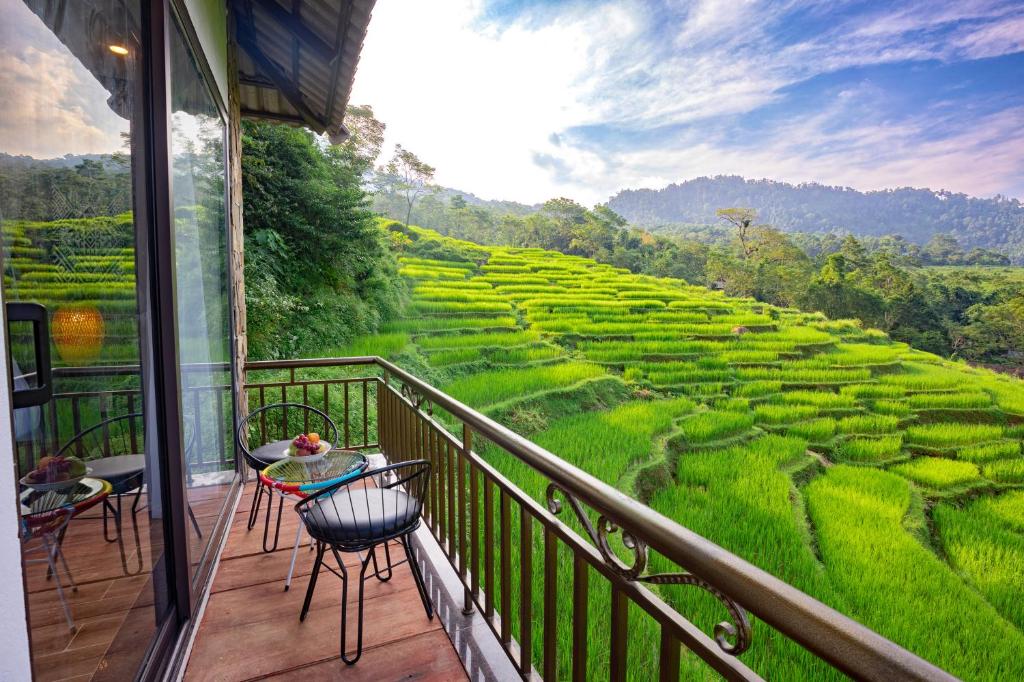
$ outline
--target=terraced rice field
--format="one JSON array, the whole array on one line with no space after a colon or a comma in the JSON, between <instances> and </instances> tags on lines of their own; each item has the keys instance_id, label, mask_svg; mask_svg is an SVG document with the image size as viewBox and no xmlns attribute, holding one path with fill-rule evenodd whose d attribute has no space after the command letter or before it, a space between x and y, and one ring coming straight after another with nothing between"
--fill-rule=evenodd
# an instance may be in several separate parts
<instances>
[{"instance_id":1,"label":"terraced rice field","mask_svg":"<svg viewBox=\"0 0 1024 682\"><path fill-rule=\"evenodd\" d=\"M380 337L360 341L363 352L379 352L422 374L459 399L502 420L564 458L965 679L1024 679L1024 579L1024 458L1024 383L914 350L860 324L734 298L677 280L641 276L582 258L534 249L485 248L418 231L419 240L437 240L437 252L462 253L458 260L402 259L412 298L405 315ZM771 679L827 679L839 676L758 621L751 648L741 660ZM690 587L661 588L662 596L708 632L726 615L716 602ZM483 443L480 452L529 493L542 500L546 482L508 456ZM641 614L631 612L630 658L639 663L657 659L657 636ZM606 675L603 647L594 647L589 664L594 675ZM707 678L708 672L684 654L686 678ZM606 638L606 618L591 618L592 637ZM560 647L560 673L569 673L568 642ZM607 595L592 595L592 613L607 609ZM559 580L568 581L572 564L566 564ZM654 556L654 567L675 570Z\"/></svg>"},{"instance_id":2,"label":"terraced rice field","mask_svg":"<svg viewBox=\"0 0 1024 682\"><path fill-rule=\"evenodd\" d=\"M62 310L92 312L102 320L102 343L76 344L73 339L65 344L55 343L51 355L56 366L67 365L132 363L138 361L138 337L133 230L131 213L120 216L62 220L50 222L4 221L2 225L4 260L4 289L8 300L36 302L46 306L53 317ZM11 340L14 345L31 343L26 335L17 332ZM87 336L96 330L65 329L70 338L78 332ZM62 330L53 328L53 337L58 338Z\"/></svg>"}]
</instances>

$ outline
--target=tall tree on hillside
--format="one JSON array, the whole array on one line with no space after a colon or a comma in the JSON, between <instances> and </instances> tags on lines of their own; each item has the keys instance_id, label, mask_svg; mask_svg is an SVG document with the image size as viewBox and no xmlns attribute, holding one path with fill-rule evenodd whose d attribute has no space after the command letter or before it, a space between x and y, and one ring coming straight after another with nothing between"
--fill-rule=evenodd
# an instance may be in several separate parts
<instances>
[{"instance_id":1,"label":"tall tree on hillside","mask_svg":"<svg viewBox=\"0 0 1024 682\"><path fill-rule=\"evenodd\" d=\"M737 237L740 243L744 258L750 258L758 249L752 238L753 224L756 217L756 210L749 208L726 208L716 210L716 216L735 226L737 233Z\"/></svg>"},{"instance_id":2,"label":"tall tree on hillside","mask_svg":"<svg viewBox=\"0 0 1024 682\"><path fill-rule=\"evenodd\" d=\"M384 191L401 196L406 208L405 226L408 227L415 202L424 195L437 193L438 187L432 183L436 169L418 158L416 154L396 143L394 155L378 176L379 180L383 185Z\"/></svg>"},{"instance_id":3,"label":"tall tree on hillside","mask_svg":"<svg viewBox=\"0 0 1024 682\"><path fill-rule=\"evenodd\" d=\"M341 146L349 152L355 165L361 174L365 175L372 170L382 150L386 125L375 117L372 107L368 105L349 105L346 110L345 125L349 132L349 136Z\"/></svg>"}]
</instances>

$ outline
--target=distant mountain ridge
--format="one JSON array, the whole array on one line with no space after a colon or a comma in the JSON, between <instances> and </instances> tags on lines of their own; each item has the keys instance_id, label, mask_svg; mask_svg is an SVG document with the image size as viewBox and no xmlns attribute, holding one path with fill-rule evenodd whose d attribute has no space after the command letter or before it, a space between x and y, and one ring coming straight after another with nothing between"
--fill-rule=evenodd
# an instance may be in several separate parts
<instances>
[{"instance_id":1,"label":"distant mountain ridge","mask_svg":"<svg viewBox=\"0 0 1024 682\"><path fill-rule=\"evenodd\" d=\"M1018 262L1024 260L1024 205L1018 200L999 196L989 199L971 197L966 194L910 188L863 192L849 188L808 183L797 185L769 180L749 180L739 176L698 177L657 190L649 189L623 190L610 198L609 207L633 223L657 233L673 233L679 226L721 223L714 214L718 208L735 207L753 208L758 211L759 221L788 232L833 232L879 236L889 234L900 235L912 242L924 243L937 233L951 234L965 247L981 247L1002 251Z\"/></svg>"}]
</instances>

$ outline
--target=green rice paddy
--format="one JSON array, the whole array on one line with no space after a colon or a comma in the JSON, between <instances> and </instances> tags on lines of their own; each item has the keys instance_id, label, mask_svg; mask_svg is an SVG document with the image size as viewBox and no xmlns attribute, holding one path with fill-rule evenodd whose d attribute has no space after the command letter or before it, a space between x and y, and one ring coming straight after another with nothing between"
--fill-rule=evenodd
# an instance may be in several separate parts
<instances>
[{"instance_id":1,"label":"green rice paddy","mask_svg":"<svg viewBox=\"0 0 1024 682\"><path fill-rule=\"evenodd\" d=\"M549 450L941 666L966 679L1023 679L1024 548L1024 383L914 350L852 320L836 320L731 297L677 280L641 276L582 258L541 250L468 246L476 263L403 257L401 272L413 286L406 313L380 336L379 354L424 364L441 388L466 404L504 419ZM741 659L765 677L785 680L838 679L839 675L762 623L756 623L752 648ZM717 603L691 588L657 588L661 595L708 633L724 615ZM546 482L527 466L484 443L480 454L541 502ZM657 661L657 634L631 609L630 661ZM592 636L607 637L606 594L590 603ZM605 647L594 647L588 666L592 677L608 676ZM684 678L701 680L710 674L684 655ZM559 628L559 671L568 673L566 629ZM560 574L560 591L569 591L570 562ZM372 338L357 350L372 353ZM419 231L420 239L439 239L428 231ZM544 552L537 538L534 561Z\"/></svg>"}]
</instances>

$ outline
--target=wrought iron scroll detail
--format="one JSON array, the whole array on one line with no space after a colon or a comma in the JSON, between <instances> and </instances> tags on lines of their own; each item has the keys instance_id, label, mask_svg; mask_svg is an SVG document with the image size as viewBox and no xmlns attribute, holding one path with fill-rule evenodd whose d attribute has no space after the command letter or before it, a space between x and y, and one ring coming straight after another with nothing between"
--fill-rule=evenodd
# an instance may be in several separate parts
<instances>
[{"instance_id":1,"label":"wrought iron scroll detail","mask_svg":"<svg viewBox=\"0 0 1024 682\"><path fill-rule=\"evenodd\" d=\"M431 403L427 400L425 396L421 394L408 384L403 382L400 388L400 394L409 401L416 410L420 410L423 405L427 405L425 411L432 416L432 408Z\"/></svg>"},{"instance_id":2,"label":"wrought iron scroll detail","mask_svg":"<svg viewBox=\"0 0 1024 682\"><path fill-rule=\"evenodd\" d=\"M567 502L605 562L618 576L627 581L659 585L690 585L700 588L712 596L723 605L729 614L730 620L717 623L714 628L714 639L722 650L732 655L738 655L749 649L752 639L750 622L745 609L728 596L691 572L647 574L648 548L646 542L619 526L603 514L599 515L596 526L591 521L590 516L576 497L556 483L550 483L546 491L547 505L550 512L558 516L563 508L563 501L555 497L559 495ZM616 533L621 533L621 543L632 554L629 564L611 549L609 538Z\"/></svg>"}]
</instances>

